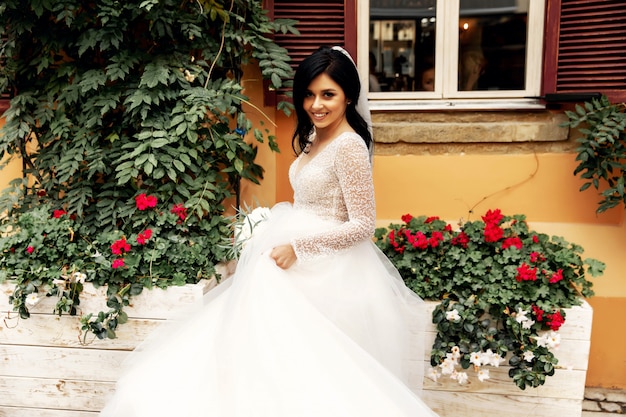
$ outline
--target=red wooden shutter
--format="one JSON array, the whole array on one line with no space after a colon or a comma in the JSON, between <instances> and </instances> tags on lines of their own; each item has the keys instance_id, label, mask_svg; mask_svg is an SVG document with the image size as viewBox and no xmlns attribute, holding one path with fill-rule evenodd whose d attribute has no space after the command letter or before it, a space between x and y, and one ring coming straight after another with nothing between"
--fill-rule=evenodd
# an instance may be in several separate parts
<instances>
[{"instance_id":1,"label":"red wooden shutter","mask_svg":"<svg viewBox=\"0 0 626 417\"><path fill-rule=\"evenodd\" d=\"M356 13L356 0L316 0L308 2L300 1L272 0L266 0L265 7L269 12L271 18L276 19L280 18L297 20L296 28L301 32L299 36L291 34L277 34L273 37L276 43L286 48L292 60L291 66L295 69L304 58L321 46L342 46L356 59L357 44ZM266 96L266 104L272 100Z\"/></svg>"},{"instance_id":2,"label":"red wooden shutter","mask_svg":"<svg viewBox=\"0 0 626 417\"><path fill-rule=\"evenodd\" d=\"M594 92L606 94L612 102L626 102L626 6L622 0L548 0L546 20L546 36L543 93L585 93Z\"/></svg>"}]
</instances>

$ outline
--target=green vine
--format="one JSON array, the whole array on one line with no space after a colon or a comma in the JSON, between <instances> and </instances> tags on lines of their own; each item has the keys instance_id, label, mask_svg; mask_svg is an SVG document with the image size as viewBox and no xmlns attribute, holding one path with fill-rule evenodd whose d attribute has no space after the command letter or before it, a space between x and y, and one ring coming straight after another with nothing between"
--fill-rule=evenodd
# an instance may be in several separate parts
<instances>
[{"instance_id":1,"label":"green vine","mask_svg":"<svg viewBox=\"0 0 626 417\"><path fill-rule=\"evenodd\" d=\"M579 133L583 135L577 139L579 145L576 150L578 165L574 171L574 175L578 175L585 181L579 191L584 191L592 186L597 190L602 190L600 194L602 198L598 203L597 213L601 213L609 209L626 203L625 183L626 177L626 104L622 103L616 104L610 102L605 95L598 99L594 99L581 105L576 105L575 111L565 111L570 121L565 124L571 128L578 128Z\"/></svg>"},{"instance_id":2,"label":"green vine","mask_svg":"<svg viewBox=\"0 0 626 417\"><path fill-rule=\"evenodd\" d=\"M0 253L0 281L9 280L17 285L10 301L20 317L27 318L38 297L57 297L56 314L82 315L83 330L100 338L114 338L117 327L128 319L124 311L131 298L147 288L193 283L216 275L216 265L230 256L221 244L231 233L224 203L236 197L241 179L259 183L264 169L255 162L258 142L278 151L276 140L262 125L255 127L243 109L249 101L243 90L244 67L255 63L274 90L288 85L291 73L287 51L271 41L274 33L296 32L293 20L270 20L257 0L140 0L121 2L114 0L79 1L75 0L5 0L0 6L0 62L7 62L0 70L0 90L14 91L0 136L0 155L5 163L17 157L22 161L23 177L14 180L0 197L1 224ZM80 297L84 281L107 287L107 311L96 313L81 312ZM277 107L289 114L291 105L283 102Z\"/></svg>"}]
</instances>

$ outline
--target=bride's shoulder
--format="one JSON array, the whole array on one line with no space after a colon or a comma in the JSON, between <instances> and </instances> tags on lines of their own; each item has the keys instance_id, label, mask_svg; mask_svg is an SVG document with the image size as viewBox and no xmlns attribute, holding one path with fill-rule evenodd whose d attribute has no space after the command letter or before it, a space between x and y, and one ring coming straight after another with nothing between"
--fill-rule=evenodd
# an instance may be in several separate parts
<instances>
[{"instance_id":1,"label":"bride's shoulder","mask_svg":"<svg viewBox=\"0 0 626 417\"><path fill-rule=\"evenodd\" d=\"M361 148L368 149L363 139L360 135L352 131L348 131L341 134L336 138L334 142L336 143L338 147L343 149L347 148L356 149Z\"/></svg>"}]
</instances>

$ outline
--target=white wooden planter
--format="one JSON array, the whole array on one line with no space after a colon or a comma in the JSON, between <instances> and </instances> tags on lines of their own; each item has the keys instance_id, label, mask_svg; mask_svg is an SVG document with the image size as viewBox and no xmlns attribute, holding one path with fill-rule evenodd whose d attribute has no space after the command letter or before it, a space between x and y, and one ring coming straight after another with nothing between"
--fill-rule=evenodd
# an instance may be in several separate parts
<instances>
[{"instance_id":1,"label":"white wooden planter","mask_svg":"<svg viewBox=\"0 0 626 417\"><path fill-rule=\"evenodd\" d=\"M26 320L17 319L17 314L11 311L9 320L5 318L10 308L7 297L13 292L13 286L6 283L0 285L0 310L4 319L0 324L0 416L15 417L94 417L104 405L104 398L111 393L121 370L121 364L129 353L157 326L182 309L201 303L202 296L215 285L215 279L202 281L198 284L146 291L132 299L132 305L125 309L129 317L128 322L118 327L116 339L100 340L88 337L87 344L81 344L80 316L63 315L59 317L52 313L56 300L44 299L31 310L31 317ZM81 310L85 313L107 311L104 287L97 289L87 282L81 298Z\"/></svg>"},{"instance_id":2,"label":"white wooden planter","mask_svg":"<svg viewBox=\"0 0 626 417\"><path fill-rule=\"evenodd\" d=\"M121 370L120 365L127 355L161 323L174 315L176 311L200 301L205 293L215 285L215 280L161 290L145 291L141 296L133 298L133 306L126 309L130 320L118 328L116 340L94 340L86 345L81 344L80 322L78 317L52 315L54 300L45 300L31 310L32 316L27 320L4 320L0 325L0 416L15 417L94 417L103 406L105 397L111 393ZM558 416L581 417L591 333L592 309L586 302L583 306L566 310L567 320L561 331L561 346L557 352L560 368L542 387L523 391L517 388L508 376L508 367L490 368L490 379L482 383L470 374L470 383L462 385L444 376L436 382L424 377L422 394L426 403L443 417L553 417ZM86 312L105 310L103 292L86 284L80 307ZM424 358L412 358L407 366L429 368L429 351L435 337L435 326L428 324L425 333L412 335L424 339L426 350ZM13 289L11 285L0 284L0 312L10 311L8 296ZM437 303L428 302L426 306L430 314Z\"/></svg>"},{"instance_id":3,"label":"white wooden planter","mask_svg":"<svg viewBox=\"0 0 626 417\"><path fill-rule=\"evenodd\" d=\"M442 417L502 417L553 417L557 416L582 417L582 406L589 355L593 309L585 302L580 306L566 309L566 321L559 331L561 338L561 345L554 353L559 360L558 368L553 376L547 378L546 383L540 387L520 390L508 376L509 366L489 367L491 378L480 383L472 370L467 370L470 377L469 383L462 385L446 376L440 377L437 382L425 377L423 381L423 391L422 396L426 403ZM422 361L425 371L431 368L429 354L436 335L435 325L429 324L426 328L426 335L414 335L414 337L425 337L425 357ZM438 303L426 302L430 314ZM417 361L409 366L420 366Z\"/></svg>"}]
</instances>

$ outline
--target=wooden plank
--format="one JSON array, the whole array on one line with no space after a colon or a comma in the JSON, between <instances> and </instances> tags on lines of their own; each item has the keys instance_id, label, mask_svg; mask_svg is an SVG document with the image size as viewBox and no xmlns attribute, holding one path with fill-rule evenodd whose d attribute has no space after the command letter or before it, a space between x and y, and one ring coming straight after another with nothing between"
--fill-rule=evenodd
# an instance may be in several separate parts
<instances>
[{"instance_id":1,"label":"wooden plank","mask_svg":"<svg viewBox=\"0 0 626 417\"><path fill-rule=\"evenodd\" d=\"M104 407L105 401L114 391L115 384L111 382L89 381L49 378L1 377L0 382L0 404L5 407L13 407L75 410L80 411L99 411Z\"/></svg>"},{"instance_id":2,"label":"wooden plank","mask_svg":"<svg viewBox=\"0 0 626 417\"><path fill-rule=\"evenodd\" d=\"M70 347L92 349L133 350L138 343L146 338L164 320L131 319L126 323L119 326L116 332L117 338L100 340L91 335L87 336L87 343L83 345L80 318L65 315L60 317L48 315L39 315L26 320L21 320L15 323L8 322L9 326L5 325L7 321L0 326L0 344L63 347Z\"/></svg>"},{"instance_id":3,"label":"wooden plank","mask_svg":"<svg viewBox=\"0 0 626 417\"><path fill-rule=\"evenodd\" d=\"M498 395L456 392L429 391L425 390L422 394L423 401L442 417L553 417L557 416L570 417L582 417L582 401L567 399L544 398L540 396L516 396L512 395L504 397Z\"/></svg>"},{"instance_id":4,"label":"wooden plank","mask_svg":"<svg viewBox=\"0 0 626 417\"><path fill-rule=\"evenodd\" d=\"M200 307L203 295L217 285L215 278L208 280L203 280L196 284L169 287L165 290L158 288L150 290L145 290L140 294L131 298L131 304L124 309L127 315L132 318L168 319L173 318L176 312L185 307ZM106 287L95 288L91 283L86 283L81 295L78 316L101 311L108 311L109 309L106 305ZM46 297L42 293L41 301L29 309L33 319L38 315L46 315L53 314L55 305L57 301L55 297ZM8 304L8 298L13 290L13 284L4 282L0 287L0 311L11 312L13 307Z\"/></svg>"},{"instance_id":5,"label":"wooden plank","mask_svg":"<svg viewBox=\"0 0 626 417\"><path fill-rule=\"evenodd\" d=\"M0 358L2 358L2 366L0 370L0 378L7 376L12 377L51 378L83 380L115 381L119 378L123 361L128 357L130 351L69 348L44 347L42 346L0 345Z\"/></svg>"},{"instance_id":6,"label":"wooden plank","mask_svg":"<svg viewBox=\"0 0 626 417\"><path fill-rule=\"evenodd\" d=\"M423 390L474 393L495 394L503 396L540 396L544 398L560 398L578 400L584 398L586 371L557 369L554 375L546 378L546 383L540 387L521 390L516 386L508 375L509 366L501 366L497 368L487 367L490 378L482 382L477 379L474 369L463 370L469 375L468 383L461 385L455 380L446 375L442 375L436 382L425 376L423 382ZM430 363L424 362L425 372L430 368Z\"/></svg>"},{"instance_id":7,"label":"wooden plank","mask_svg":"<svg viewBox=\"0 0 626 417\"><path fill-rule=\"evenodd\" d=\"M0 416L5 417L97 417L99 413L94 411L94 412L57 409L28 408L22 407L10 407L0 406Z\"/></svg>"}]
</instances>

